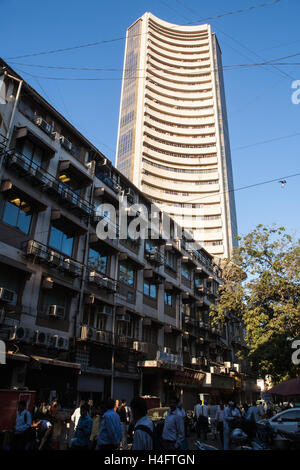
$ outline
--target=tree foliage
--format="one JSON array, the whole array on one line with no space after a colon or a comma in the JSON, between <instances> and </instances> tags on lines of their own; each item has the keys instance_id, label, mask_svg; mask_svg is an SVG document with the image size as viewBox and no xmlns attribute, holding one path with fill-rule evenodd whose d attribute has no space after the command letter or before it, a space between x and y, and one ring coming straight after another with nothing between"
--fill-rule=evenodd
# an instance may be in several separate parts
<instances>
[{"instance_id":1,"label":"tree foliage","mask_svg":"<svg viewBox=\"0 0 300 470\"><path fill-rule=\"evenodd\" d=\"M292 364L291 339L300 338L300 242L287 233L284 227L258 225L255 229L243 238L231 259L224 262L223 275L225 283L219 290L220 298L218 304L211 309L211 316L214 323L223 323L229 320L231 314L238 316L244 323L246 330L246 341L248 348L248 358L253 368L262 376L271 375L274 383L299 375L299 367Z\"/></svg>"}]
</instances>

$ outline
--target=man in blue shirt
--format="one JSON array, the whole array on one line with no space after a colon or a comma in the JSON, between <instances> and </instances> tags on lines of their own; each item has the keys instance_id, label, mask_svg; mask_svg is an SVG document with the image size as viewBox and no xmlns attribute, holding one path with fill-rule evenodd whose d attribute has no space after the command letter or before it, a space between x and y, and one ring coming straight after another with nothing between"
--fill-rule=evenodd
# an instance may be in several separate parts
<instances>
[{"instance_id":1,"label":"man in blue shirt","mask_svg":"<svg viewBox=\"0 0 300 470\"><path fill-rule=\"evenodd\" d=\"M122 428L120 418L114 409L116 402L112 399L108 399L106 407L107 411L104 413L103 418L100 424L100 429L98 437L98 445L97 450L103 450L109 451L118 450L122 436Z\"/></svg>"},{"instance_id":2,"label":"man in blue shirt","mask_svg":"<svg viewBox=\"0 0 300 470\"><path fill-rule=\"evenodd\" d=\"M170 410L165 419L163 431L162 436L163 442L163 446L165 451L174 450L179 450L181 447L185 437L184 425L184 421L182 417L178 415L176 410L177 402L173 399L170 403Z\"/></svg>"},{"instance_id":3,"label":"man in blue shirt","mask_svg":"<svg viewBox=\"0 0 300 470\"><path fill-rule=\"evenodd\" d=\"M74 438L71 441L71 449L87 450L89 447L91 431L92 431L92 425L93 421L88 414L88 409L87 405L82 405L80 409L80 417L77 426L76 426Z\"/></svg>"},{"instance_id":4,"label":"man in blue shirt","mask_svg":"<svg viewBox=\"0 0 300 470\"><path fill-rule=\"evenodd\" d=\"M149 451L153 450L153 423L147 416L147 404L145 400L141 397L136 397L131 403L132 410L134 419L136 422L134 430L134 435L132 449L133 451L138 450L145 450Z\"/></svg>"}]
</instances>

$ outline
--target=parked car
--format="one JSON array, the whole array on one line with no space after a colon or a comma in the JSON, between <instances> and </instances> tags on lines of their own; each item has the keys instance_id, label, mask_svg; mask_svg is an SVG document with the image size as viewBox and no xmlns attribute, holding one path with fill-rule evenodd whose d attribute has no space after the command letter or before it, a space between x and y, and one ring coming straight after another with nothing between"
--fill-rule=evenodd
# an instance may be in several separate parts
<instances>
[{"instance_id":1,"label":"parked car","mask_svg":"<svg viewBox=\"0 0 300 470\"><path fill-rule=\"evenodd\" d=\"M295 433L300 431L300 408L292 408L287 410L279 412L271 418L267 420L265 419L258 422L262 424L267 421L273 429L274 431L283 430L283 431ZM286 439L278 433L275 437L275 441L276 447L281 448L285 448L286 444Z\"/></svg>"}]
</instances>

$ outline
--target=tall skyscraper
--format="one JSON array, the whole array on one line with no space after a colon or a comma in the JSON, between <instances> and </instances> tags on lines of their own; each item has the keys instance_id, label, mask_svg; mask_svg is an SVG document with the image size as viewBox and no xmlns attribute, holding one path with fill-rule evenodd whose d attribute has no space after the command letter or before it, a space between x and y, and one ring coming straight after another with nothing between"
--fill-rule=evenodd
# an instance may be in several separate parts
<instances>
[{"instance_id":1,"label":"tall skyscraper","mask_svg":"<svg viewBox=\"0 0 300 470\"><path fill-rule=\"evenodd\" d=\"M186 26L175 25L162 20L150 13L146 13L127 29L119 123L116 163L117 168L159 206L163 211L168 213L187 230L193 231L195 239L212 254L221 258L230 256L236 241L237 230L231 159L220 48L216 36L211 30L210 25Z\"/></svg>"}]
</instances>

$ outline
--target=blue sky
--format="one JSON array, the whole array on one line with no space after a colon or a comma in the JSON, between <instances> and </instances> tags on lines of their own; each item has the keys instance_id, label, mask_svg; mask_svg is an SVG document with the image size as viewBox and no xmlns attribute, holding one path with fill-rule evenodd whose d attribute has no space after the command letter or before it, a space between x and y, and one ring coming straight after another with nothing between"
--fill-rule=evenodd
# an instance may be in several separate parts
<instances>
[{"instance_id":1,"label":"blue sky","mask_svg":"<svg viewBox=\"0 0 300 470\"><path fill-rule=\"evenodd\" d=\"M112 39L124 38L128 26L147 11L167 21L177 24L183 24L235 10L271 2L271 0L209 0L117 0L108 2L93 0L80 1L76 0L43 2L35 0L0 0L1 32L0 55L42 95L62 113L106 155L114 162L115 154L125 40L52 54L13 59L13 57ZM300 173L299 154L300 135L276 140L265 144L253 145L265 141L300 133L300 104L296 105L291 101L293 80L300 80L300 65L271 67L254 67L224 71L225 86L235 188ZM281 0L271 5L238 14L233 14L209 21L217 35L223 54L223 65L249 64L300 53L299 21L300 15L300 0ZM244 235L260 223L285 225L290 232L300 236L299 203L300 198L300 176L288 179L284 188L277 182L235 192L239 235ZM117 70L91 71L49 69L36 66L94 67ZM44 77L77 78L105 78L106 80L51 80ZM300 62L300 55L285 62Z\"/></svg>"}]
</instances>

